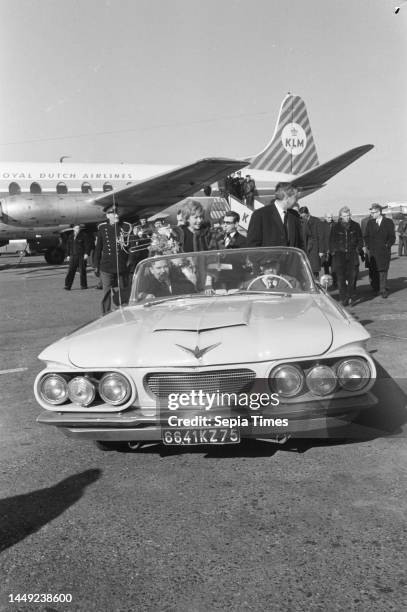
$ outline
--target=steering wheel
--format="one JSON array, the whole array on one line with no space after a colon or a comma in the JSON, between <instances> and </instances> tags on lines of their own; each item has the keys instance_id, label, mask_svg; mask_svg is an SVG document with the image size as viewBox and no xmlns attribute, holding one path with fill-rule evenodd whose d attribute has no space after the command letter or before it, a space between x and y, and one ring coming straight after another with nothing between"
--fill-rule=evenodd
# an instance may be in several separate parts
<instances>
[{"instance_id":1,"label":"steering wheel","mask_svg":"<svg viewBox=\"0 0 407 612\"><path fill-rule=\"evenodd\" d=\"M251 281L247 287L246 291L250 290L251 286L258 280L265 278L277 278L283 280L292 290L293 286L290 281L289 281L285 278L282 276L275 274L270 273L268 274L263 274L258 276Z\"/></svg>"}]
</instances>

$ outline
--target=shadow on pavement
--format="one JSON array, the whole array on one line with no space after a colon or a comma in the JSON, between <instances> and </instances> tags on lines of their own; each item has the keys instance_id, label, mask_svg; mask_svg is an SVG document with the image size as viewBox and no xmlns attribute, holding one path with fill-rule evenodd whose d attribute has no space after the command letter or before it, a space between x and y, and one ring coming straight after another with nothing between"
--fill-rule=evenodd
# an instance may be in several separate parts
<instances>
[{"instance_id":1,"label":"shadow on pavement","mask_svg":"<svg viewBox=\"0 0 407 612\"><path fill-rule=\"evenodd\" d=\"M66 478L54 486L24 494L11 497L0 500L0 553L28 536L36 532L49 522L56 518L81 498L87 486L98 480L102 474L100 469L92 469Z\"/></svg>"}]
</instances>

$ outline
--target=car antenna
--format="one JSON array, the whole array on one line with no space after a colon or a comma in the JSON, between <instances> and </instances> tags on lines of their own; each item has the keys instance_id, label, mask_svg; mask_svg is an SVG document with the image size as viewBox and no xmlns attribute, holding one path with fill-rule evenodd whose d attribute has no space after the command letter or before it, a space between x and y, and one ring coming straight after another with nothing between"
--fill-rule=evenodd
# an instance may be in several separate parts
<instances>
[{"instance_id":1,"label":"car antenna","mask_svg":"<svg viewBox=\"0 0 407 612\"><path fill-rule=\"evenodd\" d=\"M118 290L119 302L119 308L122 309L122 300L120 283L119 268L119 255L118 248L119 250L118 229L116 219L116 215L118 215L118 210L117 203L115 199L115 195L113 190L112 194L113 202L113 211L115 215L114 230L115 236L116 250L115 248L116 256L116 270Z\"/></svg>"}]
</instances>

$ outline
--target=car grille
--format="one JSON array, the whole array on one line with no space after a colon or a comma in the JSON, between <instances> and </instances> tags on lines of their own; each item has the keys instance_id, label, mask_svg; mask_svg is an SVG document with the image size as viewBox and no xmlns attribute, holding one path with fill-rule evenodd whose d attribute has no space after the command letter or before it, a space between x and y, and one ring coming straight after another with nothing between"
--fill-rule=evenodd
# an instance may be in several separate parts
<instances>
[{"instance_id":1,"label":"car grille","mask_svg":"<svg viewBox=\"0 0 407 612\"><path fill-rule=\"evenodd\" d=\"M145 376L145 385L148 392L159 398L167 397L171 393L189 393L193 391L199 392L201 390L205 393L238 393L249 390L255 380L256 376L255 372L249 369L234 369L229 370L183 373L151 373Z\"/></svg>"}]
</instances>

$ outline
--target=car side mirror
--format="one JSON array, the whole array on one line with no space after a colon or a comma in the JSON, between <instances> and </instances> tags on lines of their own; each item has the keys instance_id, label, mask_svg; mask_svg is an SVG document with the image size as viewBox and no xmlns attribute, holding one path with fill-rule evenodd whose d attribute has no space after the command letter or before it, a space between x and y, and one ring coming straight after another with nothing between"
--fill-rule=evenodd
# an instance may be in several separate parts
<instances>
[{"instance_id":1,"label":"car side mirror","mask_svg":"<svg viewBox=\"0 0 407 612\"><path fill-rule=\"evenodd\" d=\"M328 274L323 274L319 280L319 281L323 288L326 290L333 284L333 278L332 276Z\"/></svg>"}]
</instances>

